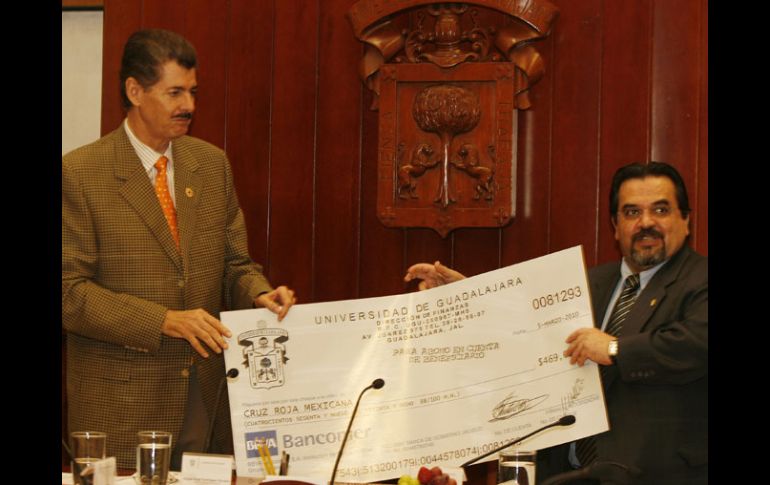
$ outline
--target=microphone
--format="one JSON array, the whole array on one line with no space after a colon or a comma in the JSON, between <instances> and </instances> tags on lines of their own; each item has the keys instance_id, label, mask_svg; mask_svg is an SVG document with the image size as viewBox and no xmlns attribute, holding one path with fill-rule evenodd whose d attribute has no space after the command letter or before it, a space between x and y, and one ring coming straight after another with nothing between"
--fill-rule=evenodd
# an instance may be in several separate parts
<instances>
[{"instance_id":1,"label":"microphone","mask_svg":"<svg viewBox=\"0 0 770 485\"><path fill-rule=\"evenodd\" d=\"M227 378L234 378L238 376L239 372L237 368L230 368L221 380L217 392L215 404L206 434L204 453L210 453L211 443L213 435L213 429L218 409L225 383L227 382Z\"/></svg>"},{"instance_id":2,"label":"microphone","mask_svg":"<svg viewBox=\"0 0 770 485\"><path fill-rule=\"evenodd\" d=\"M381 389L385 384L384 380L380 378L377 378L368 386L361 391L353 410L344 436L335 462L331 478L330 485L334 485L334 481L338 468L339 463L354 419L356 415L359 404L364 393L370 389Z\"/></svg>"},{"instance_id":3,"label":"microphone","mask_svg":"<svg viewBox=\"0 0 770 485\"><path fill-rule=\"evenodd\" d=\"M575 415L565 415L558 420L534 431L522 437L513 440L503 445L484 454L470 460L462 464L461 467L464 467L473 463L492 454L500 451L503 449L518 443L528 438L549 428L557 426L566 426L574 424L576 421Z\"/></svg>"},{"instance_id":4,"label":"microphone","mask_svg":"<svg viewBox=\"0 0 770 485\"><path fill-rule=\"evenodd\" d=\"M597 461L585 467L575 470L559 474L548 478L542 482L542 485L558 485L580 479L600 479L603 484L612 485L622 485L630 483L631 477L637 476L641 473L637 467L624 465L620 463L608 461Z\"/></svg>"}]
</instances>

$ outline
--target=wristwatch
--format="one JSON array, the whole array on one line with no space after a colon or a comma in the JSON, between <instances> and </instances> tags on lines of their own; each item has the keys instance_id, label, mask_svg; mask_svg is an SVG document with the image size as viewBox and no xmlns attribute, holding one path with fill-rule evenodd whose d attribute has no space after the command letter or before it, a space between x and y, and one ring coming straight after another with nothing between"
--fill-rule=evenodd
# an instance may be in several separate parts
<instances>
[{"instance_id":1,"label":"wristwatch","mask_svg":"<svg viewBox=\"0 0 770 485\"><path fill-rule=\"evenodd\" d=\"M615 339L609 342L608 347L608 353L613 364L617 364L618 346L618 341L619 340Z\"/></svg>"}]
</instances>

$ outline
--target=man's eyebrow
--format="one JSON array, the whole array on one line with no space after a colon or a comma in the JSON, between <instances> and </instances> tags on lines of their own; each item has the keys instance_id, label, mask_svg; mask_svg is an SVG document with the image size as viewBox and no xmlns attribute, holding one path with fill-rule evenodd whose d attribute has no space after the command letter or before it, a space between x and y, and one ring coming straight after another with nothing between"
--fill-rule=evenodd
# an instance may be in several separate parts
<instances>
[{"instance_id":1,"label":"man's eyebrow","mask_svg":"<svg viewBox=\"0 0 770 485\"><path fill-rule=\"evenodd\" d=\"M171 86L166 89L170 90L188 90L185 86L178 85L176 86ZM193 91L198 89L198 85L197 84L193 86L189 88L189 91L190 90Z\"/></svg>"},{"instance_id":2,"label":"man's eyebrow","mask_svg":"<svg viewBox=\"0 0 770 485\"><path fill-rule=\"evenodd\" d=\"M652 206L661 205L671 205L671 202L667 199L661 199L657 201L656 201L651 204ZM631 203L627 203L622 206L622 208L633 207L637 207L640 205L638 204Z\"/></svg>"}]
</instances>

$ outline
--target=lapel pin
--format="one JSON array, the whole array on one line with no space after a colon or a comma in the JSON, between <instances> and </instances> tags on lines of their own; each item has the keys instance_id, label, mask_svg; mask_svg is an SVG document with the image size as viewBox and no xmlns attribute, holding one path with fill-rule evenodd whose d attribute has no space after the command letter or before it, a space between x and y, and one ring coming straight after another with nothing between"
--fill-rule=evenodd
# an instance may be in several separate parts
<instances>
[{"instance_id":1,"label":"lapel pin","mask_svg":"<svg viewBox=\"0 0 770 485\"><path fill-rule=\"evenodd\" d=\"M192 198L194 194L193 189L189 187L188 186L185 190L185 193L188 198Z\"/></svg>"},{"instance_id":2,"label":"lapel pin","mask_svg":"<svg viewBox=\"0 0 770 485\"><path fill-rule=\"evenodd\" d=\"M652 307L656 305L657 301L656 297L655 299L654 297L650 302L650 306Z\"/></svg>"}]
</instances>

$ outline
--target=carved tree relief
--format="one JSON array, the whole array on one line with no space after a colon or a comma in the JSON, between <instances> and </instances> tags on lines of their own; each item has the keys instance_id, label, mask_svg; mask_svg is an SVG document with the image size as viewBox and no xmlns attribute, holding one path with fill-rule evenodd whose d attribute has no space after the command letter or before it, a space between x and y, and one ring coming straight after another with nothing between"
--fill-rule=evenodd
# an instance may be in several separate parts
<instances>
[{"instance_id":1,"label":"carved tree relief","mask_svg":"<svg viewBox=\"0 0 770 485\"><path fill-rule=\"evenodd\" d=\"M480 105L478 97L473 91L458 86L448 85L438 85L425 88L415 97L412 114L419 127L424 131L435 133L439 136L442 148L441 181L438 196L435 201L440 203L442 208L447 208L450 202L456 202L449 195L448 173L451 142L456 135L470 131L477 126L480 119Z\"/></svg>"},{"instance_id":2,"label":"carved tree relief","mask_svg":"<svg viewBox=\"0 0 770 485\"><path fill-rule=\"evenodd\" d=\"M528 89L543 76L544 63L530 42L547 35L558 10L546 0L480 0L469 2L435 2L424 0L361 0L352 6L348 15L356 35L367 46L359 68L362 79L374 94L372 109L379 109L378 216L384 225L391 227L432 227L444 237L456 227L498 227L507 224L515 214L516 110L530 108Z\"/></svg>"}]
</instances>

